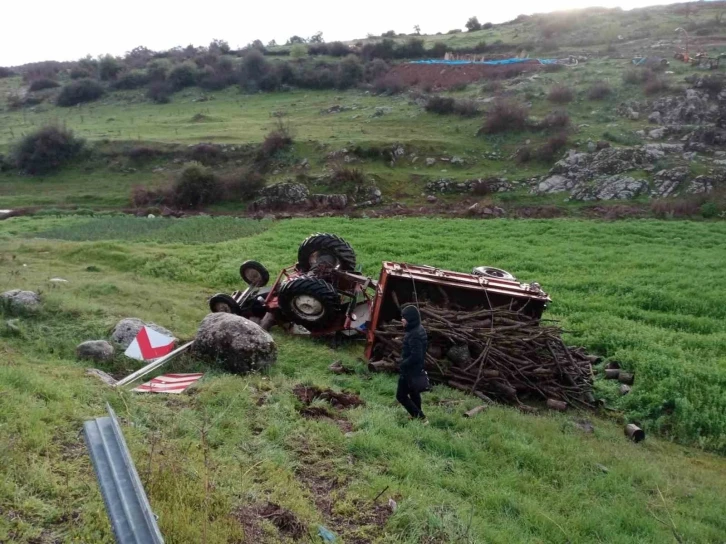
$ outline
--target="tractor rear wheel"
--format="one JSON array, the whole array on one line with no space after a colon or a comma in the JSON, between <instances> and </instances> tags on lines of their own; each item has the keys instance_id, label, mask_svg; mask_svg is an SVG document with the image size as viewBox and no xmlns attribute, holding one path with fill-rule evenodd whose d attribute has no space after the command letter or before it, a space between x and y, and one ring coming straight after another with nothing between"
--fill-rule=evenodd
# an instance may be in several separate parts
<instances>
[{"instance_id":1,"label":"tractor rear wheel","mask_svg":"<svg viewBox=\"0 0 726 544\"><path fill-rule=\"evenodd\" d=\"M316 277L301 276L284 284L280 290L278 298L279 306L284 316L291 321L302 326L311 331L322 329L330 325L335 318L340 315L341 309L339 296L335 289L327 282Z\"/></svg>"},{"instance_id":2,"label":"tractor rear wheel","mask_svg":"<svg viewBox=\"0 0 726 544\"><path fill-rule=\"evenodd\" d=\"M300 269L304 272L309 272L310 270L322 265L334 268L338 265L341 270L354 271L356 266L356 256L352 247L343 239L335 235L323 233L318 233L309 237L300 244L298 251L298 264Z\"/></svg>"}]
</instances>

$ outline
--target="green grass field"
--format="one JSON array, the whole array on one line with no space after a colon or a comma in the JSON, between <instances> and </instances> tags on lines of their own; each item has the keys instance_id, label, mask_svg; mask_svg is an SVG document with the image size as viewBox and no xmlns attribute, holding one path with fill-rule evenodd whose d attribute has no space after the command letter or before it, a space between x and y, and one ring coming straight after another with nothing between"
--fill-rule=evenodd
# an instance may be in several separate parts
<instances>
[{"instance_id":1,"label":"green grass field","mask_svg":"<svg viewBox=\"0 0 726 544\"><path fill-rule=\"evenodd\" d=\"M20 287L40 291L45 303L38 315L3 315L0 332L0 542L113 542L80 429L84 420L104 415L104 402L110 402L122 420L124 433L167 542L291 542L269 518L250 528L250 512L269 501L290 510L313 536L321 523L347 542L464 543L497 542L722 543L726 535L726 461L716 454L726 452L726 324L722 239L726 233L724 223L637 221L616 222L404 219L372 220L315 219L257 223L228 218L180 220L77 216L9 219L0 223L0 291ZM409 423L394 399L395 377L366 373L360 345L331 350L326 344L273 332L281 353L269 375L232 376L188 358L173 363L165 371L203 370L208 373L193 392L172 398L111 390L83 372L88 365L75 360L74 348L82 340L106 337L117 319L134 315L166 326L182 339L191 338L204 315L209 294L238 287L237 268L243 259L257 258L273 271L294 261L298 242L312 231L336 232L352 242L367 273L376 274L381 259L402 260L465 271L485 263L511 270L523 281L539 281L554 299L548 317L560 319L570 341L636 372L632 394L617 398L612 382L597 382L598 394L617 412L526 415L506 406L493 407L470 421L461 415L478 401L440 385L424 398L431 426ZM302 382L358 392L367 405L322 419L303 418L291 389ZM623 437L622 422L639 420L649 437L637 446ZM103 369L121 375L140 366L120 355ZM357 370L343 377L329 373L326 367L337 358ZM591 420L596 431L587 435L575 425L582 418ZM391 497L399 504L392 516L383 507ZM68 284L49 283L51 277L67 278Z\"/></svg>"}]
</instances>

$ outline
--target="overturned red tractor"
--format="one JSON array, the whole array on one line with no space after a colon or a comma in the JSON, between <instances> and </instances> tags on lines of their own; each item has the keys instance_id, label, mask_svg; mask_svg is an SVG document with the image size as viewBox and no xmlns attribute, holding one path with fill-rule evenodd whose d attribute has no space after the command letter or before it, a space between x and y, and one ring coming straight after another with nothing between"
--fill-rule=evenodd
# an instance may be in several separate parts
<instances>
[{"instance_id":1,"label":"overturned red tractor","mask_svg":"<svg viewBox=\"0 0 726 544\"><path fill-rule=\"evenodd\" d=\"M247 261L240 266L240 275L249 287L233 294L215 294L209 301L211 312L228 312L258 321L266 330L275 324L285 327L297 324L316 336L340 333L349 336L364 335L367 340L366 356L371 357L376 350L376 330L383 324L400 317L400 308L405 304L426 301L443 306L454 306L463 310L505 307L533 318L539 318L550 299L537 283L523 284L505 270L484 266L476 267L471 274L443 270L428 266L383 261L378 280L362 275L357 265L355 252L347 242L336 235L318 233L306 238L298 248L297 263L282 270L271 287L267 287L271 276L266 268L257 261Z\"/></svg>"}]
</instances>

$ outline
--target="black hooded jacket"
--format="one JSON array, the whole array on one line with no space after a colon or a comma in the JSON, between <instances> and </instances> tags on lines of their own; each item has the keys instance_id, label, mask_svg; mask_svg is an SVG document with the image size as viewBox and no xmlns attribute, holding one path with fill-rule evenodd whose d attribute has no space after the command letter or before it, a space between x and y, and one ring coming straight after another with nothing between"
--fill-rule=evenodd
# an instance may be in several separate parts
<instances>
[{"instance_id":1,"label":"black hooded jacket","mask_svg":"<svg viewBox=\"0 0 726 544\"><path fill-rule=\"evenodd\" d=\"M422 327L419 311L415 306L410 305L403 308L402 312L402 316L407 322L402 348L402 360L400 366L400 373L404 376L415 376L423 372L428 340L426 330Z\"/></svg>"}]
</instances>

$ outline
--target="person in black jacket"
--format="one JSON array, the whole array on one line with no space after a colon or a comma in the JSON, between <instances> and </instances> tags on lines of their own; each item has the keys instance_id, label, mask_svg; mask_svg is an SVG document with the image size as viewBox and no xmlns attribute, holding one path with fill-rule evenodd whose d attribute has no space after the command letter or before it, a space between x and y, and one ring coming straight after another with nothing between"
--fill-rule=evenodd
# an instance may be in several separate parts
<instances>
[{"instance_id":1,"label":"person in black jacket","mask_svg":"<svg viewBox=\"0 0 726 544\"><path fill-rule=\"evenodd\" d=\"M426 416L422 410L420 392L411 387L411 379L423 373L428 341L426 332L422 326L419 311L415 306L410 305L403 308L402 313L402 320L405 332L402 348L402 358L396 398L410 414L411 418L425 420Z\"/></svg>"}]
</instances>

